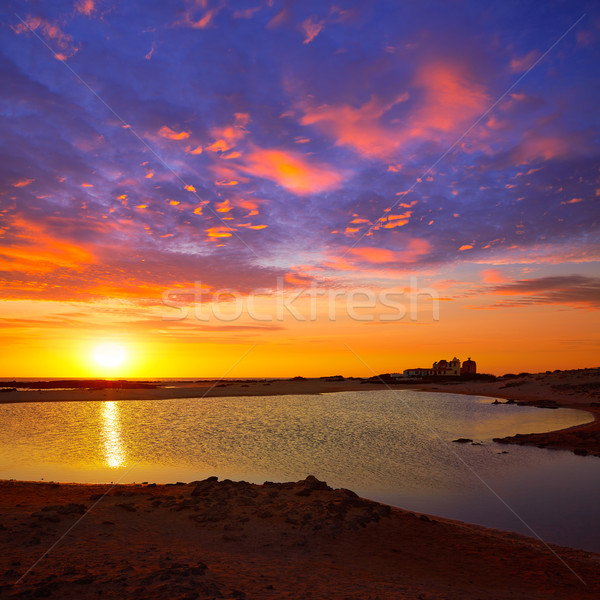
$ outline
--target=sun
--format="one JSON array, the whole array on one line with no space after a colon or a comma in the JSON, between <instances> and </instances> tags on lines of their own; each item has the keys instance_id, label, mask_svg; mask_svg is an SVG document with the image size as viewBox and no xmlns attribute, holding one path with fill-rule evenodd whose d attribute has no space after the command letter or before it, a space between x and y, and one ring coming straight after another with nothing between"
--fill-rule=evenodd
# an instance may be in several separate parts
<instances>
[{"instance_id":1,"label":"sun","mask_svg":"<svg viewBox=\"0 0 600 600\"><path fill-rule=\"evenodd\" d=\"M96 364L104 368L115 368L120 366L127 360L127 353L126 349L123 345L116 342L105 342L95 346L93 350L93 357Z\"/></svg>"}]
</instances>

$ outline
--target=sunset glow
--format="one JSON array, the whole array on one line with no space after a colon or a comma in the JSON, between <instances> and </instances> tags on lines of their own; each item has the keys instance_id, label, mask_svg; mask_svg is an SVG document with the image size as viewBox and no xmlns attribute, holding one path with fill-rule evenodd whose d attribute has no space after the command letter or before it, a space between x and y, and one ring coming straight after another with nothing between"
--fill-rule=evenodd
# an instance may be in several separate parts
<instances>
[{"instance_id":1,"label":"sunset glow","mask_svg":"<svg viewBox=\"0 0 600 600\"><path fill-rule=\"evenodd\" d=\"M372 375L431 363L443 356L475 357L483 372L540 371L592 365L599 351L600 263L600 202L598 86L600 19L596 7L585 2L485 6L480 3L369 3L195 1L124 3L62 1L49 3L17 3L2 14L5 30L0 43L4 116L1 127L0 200L0 342L5 349L0 376L168 377Z\"/></svg>"},{"instance_id":2,"label":"sunset glow","mask_svg":"<svg viewBox=\"0 0 600 600\"><path fill-rule=\"evenodd\" d=\"M118 343L110 342L105 342L96 346L93 351L93 357L96 364L100 367L109 369L121 366L127 360L127 353L124 347Z\"/></svg>"}]
</instances>

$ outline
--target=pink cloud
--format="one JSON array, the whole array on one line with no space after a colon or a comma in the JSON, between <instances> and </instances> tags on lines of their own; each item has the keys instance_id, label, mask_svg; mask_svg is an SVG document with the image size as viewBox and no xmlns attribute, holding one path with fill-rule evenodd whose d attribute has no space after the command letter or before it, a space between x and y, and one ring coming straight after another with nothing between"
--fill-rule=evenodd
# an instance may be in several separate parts
<instances>
[{"instance_id":1,"label":"pink cloud","mask_svg":"<svg viewBox=\"0 0 600 600\"><path fill-rule=\"evenodd\" d=\"M413 92L402 92L390 101L384 101L372 95L369 101L358 108L347 105L302 106L303 114L299 122L304 125L314 125L334 139L337 145L350 146L364 156L390 160L399 149L412 141L445 139L463 131L465 127L475 121L489 105L490 99L482 85L478 83L463 64L453 64L449 62L429 62L418 67L412 82ZM391 119L389 114L392 109L397 110L414 94L418 95L418 101L411 106L406 105L404 116ZM398 171L394 165L390 170Z\"/></svg>"},{"instance_id":2,"label":"pink cloud","mask_svg":"<svg viewBox=\"0 0 600 600\"><path fill-rule=\"evenodd\" d=\"M417 110L410 129L411 136L419 137L426 133L441 132L453 132L471 122L481 114L489 104L490 100L482 85L475 80L464 66L441 62L433 62L422 66L418 71L414 83L424 91L423 105Z\"/></svg>"},{"instance_id":3,"label":"pink cloud","mask_svg":"<svg viewBox=\"0 0 600 600\"><path fill-rule=\"evenodd\" d=\"M539 52L536 50L532 50L527 54L521 57L514 57L510 62L510 70L515 73L521 73L526 71L531 68L539 56Z\"/></svg>"},{"instance_id":4,"label":"pink cloud","mask_svg":"<svg viewBox=\"0 0 600 600\"><path fill-rule=\"evenodd\" d=\"M34 17L28 16L23 22L11 27L15 33L20 34L38 30L39 29L44 37L48 40L55 43L61 51L55 54L55 58L61 60L65 60L75 54L79 48L73 42L73 38L61 30L58 25L52 23L40 17Z\"/></svg>"},{"instance_id":5,"label":"pink cloud","mask_svg":"<svg viewBox=\"0 0 600 600\"><path fill-rule=\"evenodd\" d=\"M535 130L530 130L524 134L522 141L514 150L512 154L514 159L517 164L525 164L540 160L549 160L559 158L568 157L585 152L589 145L582 137L576 134L557 132L558 133L541 134Z\"/></svg>"},{"instance_id":6,"label":"pink cloud","mask_svg":"<svg viewBox=\"0 0 600 600\"><path fill-rule=\"evenodd\" d=\"M347 254L358 259L372 264L385 263L396 263L413 264L431 251L431 245L426 239L403 237L398 245L398 248L393 250L375 247L368 247L352 248L347 250Z\"/></svg>"},{"instance_id":7,"label":"pink cloud","mask_svg":"<svg viewBox=\"0 0 600 600\"><path fill-rule=\"evenodd\" d=\"M314 40L321 31L325 24L325 20L318 20L314 17L310 17L301 23L301 28L306 37L302 43L307 44Z\"/></svg>"},{"instance_id":8,"label":"pink cloud","mask_svg":"<svg viewBox=\"0 0 600 600\"><path fill-rule=\"evenodd\" d=\"M95 9L95 4L94 0L80 0L75 3L75 8L78 13L88 16L91 16Z\"/></svg>"},{"instance_id":9,"label":"pink cloud","mask_svg":"<svg viewBox=\"0 0 600 600\"><path fill-rule=\"evenodd\" d=\"M358 109L348 105L326 105L314 108L306 108L305 113L300 122L304 125L315 125L336 140L336 145L346 145L352 147L360 153L367 156L382 158L387 157L397 149L400 143L395 131L381 123L380 119L390 110L399 103L404 101L408 98L408 94L402 94L393 101L386 103L373 96L369 101Z\"/></svg>"}]
</instances>

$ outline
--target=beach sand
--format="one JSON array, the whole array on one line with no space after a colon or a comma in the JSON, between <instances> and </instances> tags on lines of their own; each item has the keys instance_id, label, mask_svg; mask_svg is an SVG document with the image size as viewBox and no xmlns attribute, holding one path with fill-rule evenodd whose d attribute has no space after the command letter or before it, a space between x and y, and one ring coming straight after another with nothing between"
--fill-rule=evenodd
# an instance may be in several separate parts
<instances>
[{"instance_id":1,"label":"beach sand","mask_svg":"<svg viewBox=\"0 0 600 600\"><path fill-rule=\"evenodd\" d=\"M280 599L485 599L600 598L600 554L552 546L514 534L405 511L362 499L347 490L333 490L312 477L296 483L253 485L249 483L213 480L177 485L100 485L0 482L0 537L4 551L0 557L0 598L74 598L205 599L213 598Z\"/></svg>"}]
</instances>

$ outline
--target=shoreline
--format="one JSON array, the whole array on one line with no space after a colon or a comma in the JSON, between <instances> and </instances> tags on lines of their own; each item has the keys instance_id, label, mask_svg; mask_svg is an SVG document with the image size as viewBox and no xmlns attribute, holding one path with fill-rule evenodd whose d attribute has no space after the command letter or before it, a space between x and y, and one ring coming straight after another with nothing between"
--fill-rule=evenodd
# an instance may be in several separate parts
<instances>
[{"instance_id":1,"label":"shoreline","mask_svg":"<svg viewBox=\"0 0 600 600\"><path fill-rule=\"evenodd\" d=\"M212 478L186 484L66 484L39 482L0 481L0 538L9 551L0 556L0 595L9 598L59 597L88 598L236 598L249 600L319 598L398 600L406 598L487 599L597 598L600 593L600 554L552 545L517 534L399 509L358 497L351 490L333 489L311 476L300 482L252 484ZM68 535L37 564L39 557L67 531Z\"/></svg>"},{"instance_id":2,"label":"shoreline","mask_svg":"<svg viewBox=\"0 0 600 600\"><path fill-rule=\"evenodd\" d=\"M28 391L13 391L0 394L0 404L35 402L142 400L147 401L190 398L239 397L320 394L340 392L354 392L393 389L484 396L542 408L567 408L583 410L593 415L594 421L585 424L544 433L521 434L493 439L500 444L530 445L548 449L567 450L583 456L587 455L600 457L600 373L592 370L527 375L509 380L483 381L455 381L410 384L399 382L392 385L371 382L365 383L357 379L348 379L341 381L328 381L320 379L286 380L250 380L231 382L182 383L176 387L161 387L142 389L87 389Z\"/></svg>"}]
</instances>

